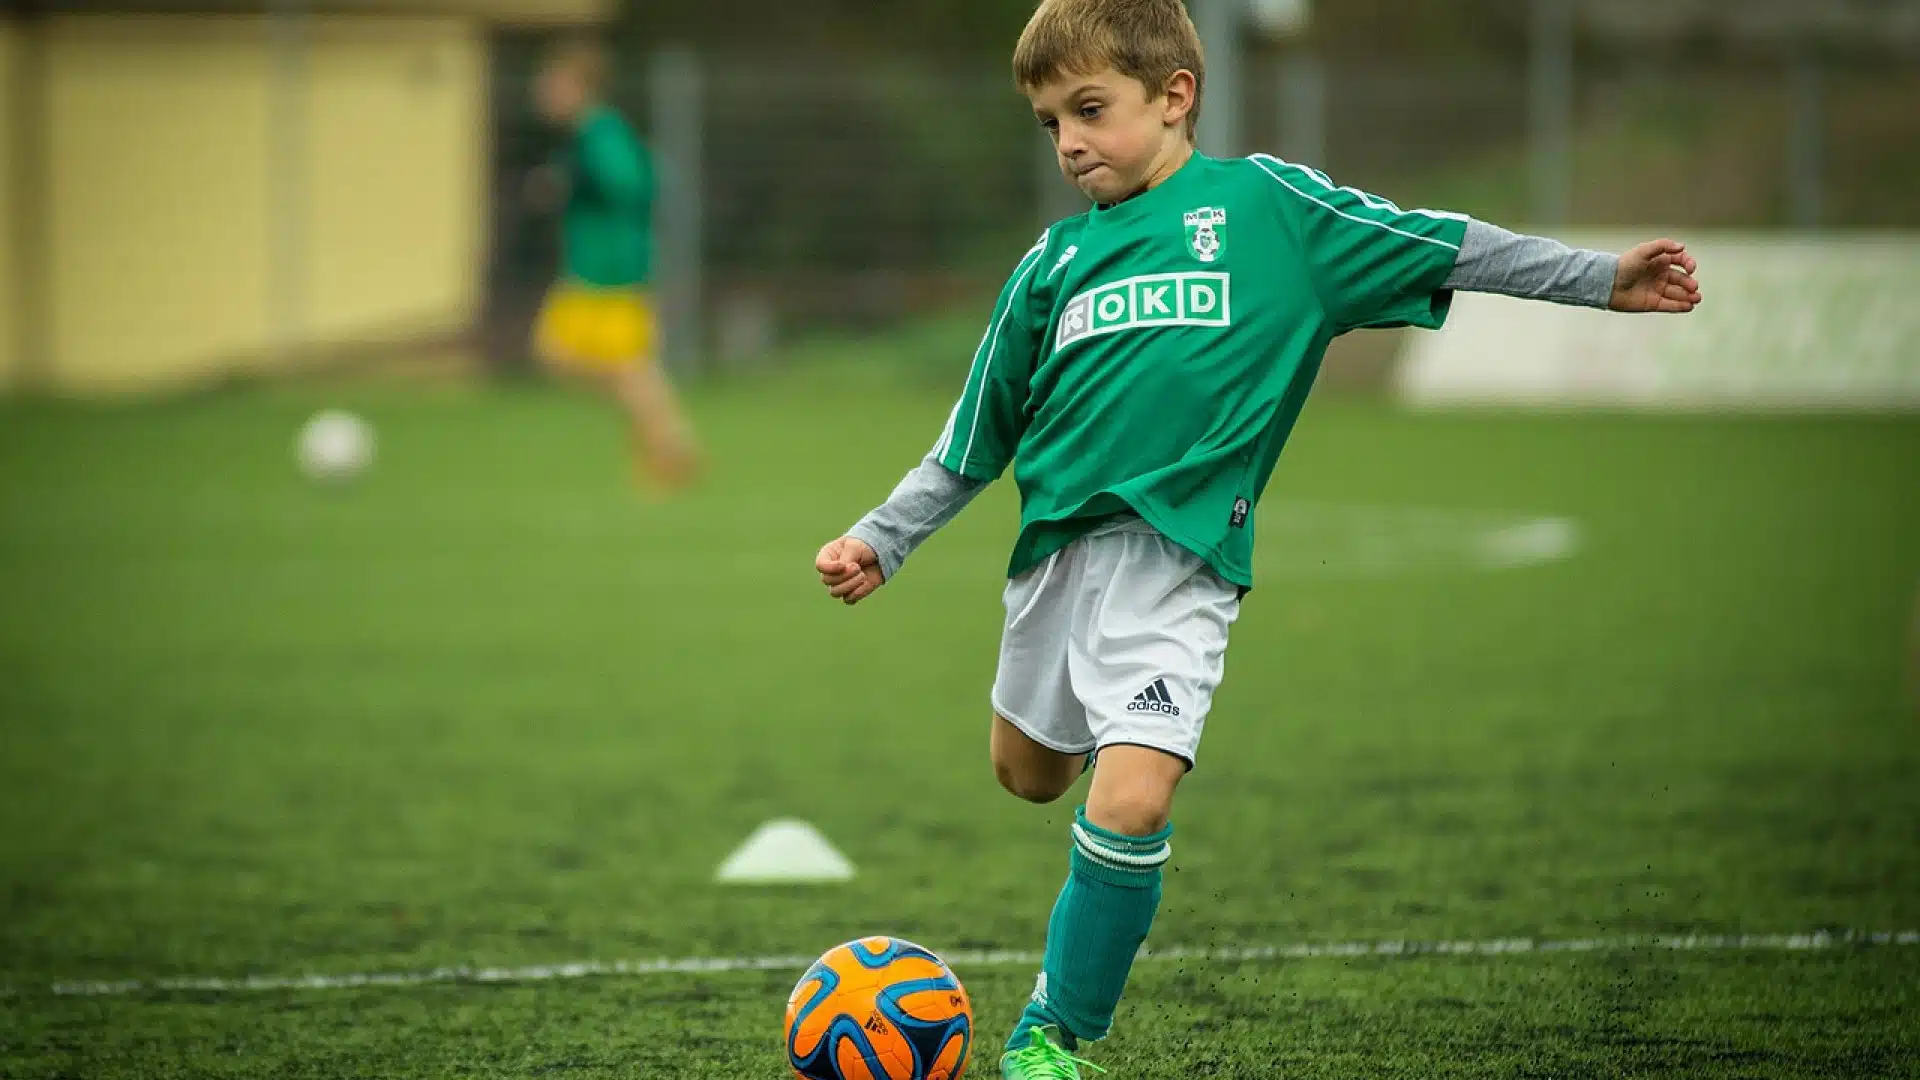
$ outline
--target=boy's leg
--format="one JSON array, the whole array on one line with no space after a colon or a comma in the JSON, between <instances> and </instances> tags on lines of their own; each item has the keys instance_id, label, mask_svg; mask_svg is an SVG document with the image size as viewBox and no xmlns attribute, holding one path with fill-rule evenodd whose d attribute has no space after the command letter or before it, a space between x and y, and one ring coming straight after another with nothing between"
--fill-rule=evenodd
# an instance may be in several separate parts
<instances>
[{"instance_id":1,"label":"boy's leg","mask_svg":"<svg viewBox=\"0 0 1920 1080\"><path fill-rule=\"evenodd\" d=\"M672 488L694 480L700 466L689 423L668 378L651 356L643 356L619 363L609 374L609 389L629 420L636 453L658 481Z\"/></svg>"},{"instance_id":2,"label":"boy's leg","mask_svg":"<svg viewBox=\"0 0 1920 1080\"><path fill-rule=\"evenodd\" d=\"M637 473L649 473L671 488L690 481L698 471L698 458L689 423L665 374L655 362L653 316L644 298L624 293L594 293L561 284L551 289L535 324L534 350L546 369L569 382L585 382L617 404L627 424Z\"/></svg>"},{"instance_id":3,"label":"boy's leg","mask_svg":"<svg viewBox=\"0 0 1920 1080\"><path fill-rule=\"evenodd\" d=\"M1028 736L1006 718L995 714L990 741L991 758L997 779L1003 788L1019 798L1038 804L1052 803L1066 793L1085 771L1089 755L1085 753L1066 753L1043 745Z\"/></svg>"},{"instance_id":4,"label":"boy's leg","mask_svg":"<svg viewBox=\"0 0 1920 1080\"><path fill-rule=\"evenodd\" d=\"M1081 552L1076 544L1008 582L1003 599L1006 615L991 702L995 713L990 740L991 760L997 780L1008 792L1033 803L1050 803L1067 792L1079 778L1095 742L1085 712L1071 686L1067 644Z\"/></svg>"},{"instance_id":5,"label":"boy's leg","mask_svg":"<svg viewBox=\"0 0 1920 1080\"><path fill-rule=\"evenodd\" d=\"M1106 1036L1138 950L1146 938L1160 900L1162 868L1171 855L1169 814L1175 789L1194 758L1211 701L1223 674L1227 633L1239 610L1238 592L1189 554L1157 534L1139 528L1089 537L1068 652L1071 683L1099 748L1090 797L1073 824L1069 872L1050 919L1043 971L1033 998L1008 1041L1008 1051L1022 1050L1034 1028L1055 1027L1065 1048Z\"/></svg>"},{"instance_id":6,"label":"boy's leg","mask_svg":"<svg viewBox=\"0 0 1920 1080\"><path fill-rule=\"evenodd\" d=\"M657 356L657 324L651 301L643 291L620 291L601 296L603 343L608 355L608 389L630 422L636 467L670 489L690 483L699 467L690 423Z\"/></svg>"},{"instance_id":7,"label":"boy's leg","mask_svg":"<svg viewBox=\"0 0 1920 1080\"><path fill-rule=\"evenodd\" d=\"M1167 829L1176 787L1189 770L1186 760L1153 748L1118 743L1102 751L1085 808L1086 819L1099 829L1130 836L1146 836L1160 833Z\"/></svg>"},{"instance_id":8,"label":"boy's leg","mask_svg":"<svg viewBox=\"0 0 1920 1080\"><path fill-rule=\"evenodd\" d=\"M1162 868L1171 854L1169 815L1175 787L1188 768L1184 760L1151 748L1114 744L1102 749L1087 803L1075 816L1069 873L1050 917L1042 972L1032 998L1008 1040L1007 1050L1024 1048L1034 1027L1057 1027L1067 1048L1107 1035L1137 952L1146 938L1160 901Z\"/></svg>"}]
</instances>

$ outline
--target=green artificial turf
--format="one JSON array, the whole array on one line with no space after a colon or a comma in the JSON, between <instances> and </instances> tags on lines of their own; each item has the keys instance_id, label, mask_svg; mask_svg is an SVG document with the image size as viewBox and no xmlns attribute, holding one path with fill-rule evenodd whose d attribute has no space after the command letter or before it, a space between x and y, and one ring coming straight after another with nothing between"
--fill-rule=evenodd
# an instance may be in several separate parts
<instances>
[{"instance_id":1,"label":"green artificial turf","mask_svg":"<svg viewBox=\"0 0 1920 1080\"><path fill-rule=\"evenodd\" d=\"M797 970L276 991L144 990L100 997L53 994L56 981L386 972L703 956L811 955L862 933L895 932L940 951L1036 950L1063 872L1072 800L1036 809L999 792L986 761L987 702L1015 502L996 488L857 611L827 601L810 569L813 552L887 491L937 433L949 402L936 393L812 372L707 390L694 401L714 464L702 491L658 505L628 491L618 430L590 402L539 390L278 389L121 407L18 405L0 409L0 986L0 1077L375 1076L785 1077L779 1017ZM1331 398L1311 406L1262 509L1260 585L1246 601L1199 763L1176 806L1177 848L1152 944L1190 946L1920 930L1920 738L1914 706L1920 421L1866 417L1412 415ZM1920 946L1804 950L1623 950L1142 963L1113 1038L1089 1054L1124 1077L1920 1076ZM714 867L760 822L787 815L814 822L860 869L846 885L748 890L712 885ZM381 462L358 486L316 489L292 470L288 443L306 413L342 400L380 432ZM963 963L984 1050L997 1044L1032 984L1030 967ZM1498 539L1544 528L1571 556L1501 568Z\"/></svg>"}]
</instances>

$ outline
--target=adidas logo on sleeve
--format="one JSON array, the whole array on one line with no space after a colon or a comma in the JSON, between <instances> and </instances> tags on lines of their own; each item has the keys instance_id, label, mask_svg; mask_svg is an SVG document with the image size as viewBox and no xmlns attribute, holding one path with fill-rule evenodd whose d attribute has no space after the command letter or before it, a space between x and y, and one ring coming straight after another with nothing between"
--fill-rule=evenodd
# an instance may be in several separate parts
<instances>
[{"instance_id":1,"label":"adidas logo on sleeve","mask_svg":"<svg viewBox=\"0 0 1920 1080\"><path fill-rule=\"evenodd\" d=\"M1170 694L1163 678L1155 681L1133 698L1126 708L1128 712L1138 712L1157 713L1176 717L1180 715L1180 709L1172 703Z\"/></svg>"}]
</instances>

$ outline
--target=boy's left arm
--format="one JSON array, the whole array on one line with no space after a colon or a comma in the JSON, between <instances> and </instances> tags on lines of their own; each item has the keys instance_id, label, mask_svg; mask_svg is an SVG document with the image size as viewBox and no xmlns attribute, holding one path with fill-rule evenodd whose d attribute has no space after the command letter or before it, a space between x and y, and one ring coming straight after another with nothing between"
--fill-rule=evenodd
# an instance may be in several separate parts
<instances>
[{"instance_id":1,"label":"boy's left arm","mask_svg":"<svg viewBox=\"0 0 1920 1080\"><path fill-rule=\"evenodd\" d=\"M1461 214L1401 208L1389 200L1337 184L1322 172L1265 154L1249 159L1272 182L1264 186L1280 216L1293 231L1311 283L1335 334L1361 328L1408 326L1437 329L1444 323L1455 291L1482 291L1620 311L1685 313L1701 301L1692 258L1680 244L1664 240L1641 245L1619 256L1576 250L1553 240L1516 234Z\"/></svg>"},{"instance_id":2,"label":"boy's left arm","mask_svg":"<svg viewBox=\"0 0 1920 1080\"><path fill-rule=\"evenodd\" d=\"M1621 312L1686 314L1701 303L1696 260L1676 241L1663 239L1641 244L1618 256L1573 248L1548 238L1518 234L1478 220L1468 220L1457 260L1445 287L1454 290L1486 292Z\"/></svg>"}]
</instances>

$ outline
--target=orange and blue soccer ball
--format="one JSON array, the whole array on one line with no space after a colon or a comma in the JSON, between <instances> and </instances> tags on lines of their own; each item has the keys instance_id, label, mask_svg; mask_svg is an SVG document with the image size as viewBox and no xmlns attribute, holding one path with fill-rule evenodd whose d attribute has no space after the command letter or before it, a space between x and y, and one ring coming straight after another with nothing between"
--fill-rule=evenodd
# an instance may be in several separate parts
<instances>
[{"instance_id":1,"label":"orange and blue soccer ball","mask_svg":"<svg viewBox=\"0 0 1920 1080\"><path fill-rule=\"evenodd\" d=\"M966 992L953 972L931 951L899 938L870 937L840 945L823 955L802 977L789 999L786 1012L786 1046L790 1064L801 1080L962 1080L971 1043L972 1009Z\"/></svg>"}]
</instances>

